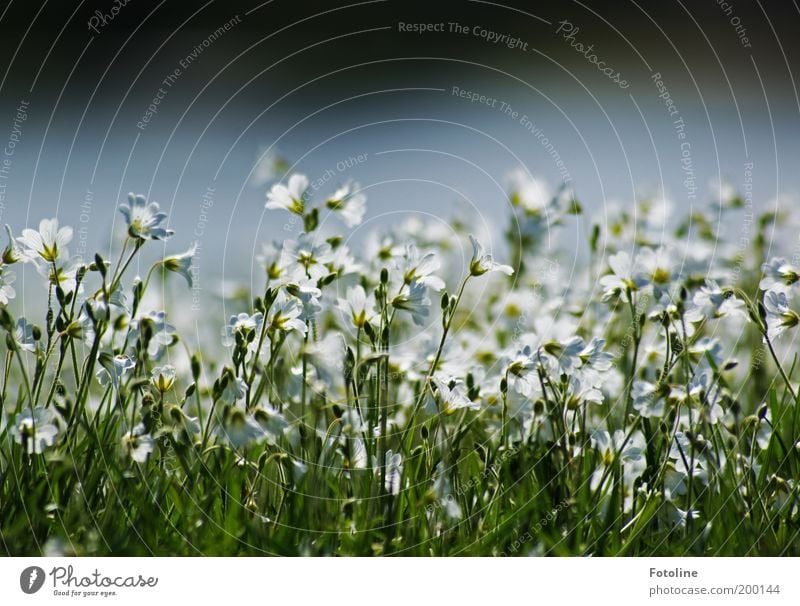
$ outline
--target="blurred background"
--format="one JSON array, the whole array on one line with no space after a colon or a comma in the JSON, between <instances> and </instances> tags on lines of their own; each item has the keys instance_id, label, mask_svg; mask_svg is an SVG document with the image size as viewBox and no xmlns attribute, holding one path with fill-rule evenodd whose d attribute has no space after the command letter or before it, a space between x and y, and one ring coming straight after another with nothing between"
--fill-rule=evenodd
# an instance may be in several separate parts
<instances>
[{"instance_id":1,"label":"blurred background","mask_svg":"<svg viewBox=\"0 0 800 606\"><path fill-rule=\"evenodd\" d=\"M261 281L254 259L264 241L296 236L302 226L286 213L264 210L265 195L272 184L294 170L307 174L318 200L353 178L368 194L367 228L418 216L443 223L465 211L477 214L490 229L502 229L509 215L508 174L521 168L554 188L569 181L586 212L569 236L578 243L611 206L632 207L637 198L669 199L676 214L708 203L720 178L741 191L752 170L754 213L776 207L779 195L794 195L800 185L800 104L797 92L800 12L796 2L726 1L513 2L380 0L360 2L122 0L38 2L11 0L0 9L0 49L2 53L0 145L6 147L0 180L0 220L18 231L52 215L75 228L72 254L108 253L122 230L116 208L130 190L160 202L177 234L163 249L177 253L197 239L201 247L198 262L206 285L219 278ZM361 237L332 218L330 230Z\"/></svg>"}]
</instances>

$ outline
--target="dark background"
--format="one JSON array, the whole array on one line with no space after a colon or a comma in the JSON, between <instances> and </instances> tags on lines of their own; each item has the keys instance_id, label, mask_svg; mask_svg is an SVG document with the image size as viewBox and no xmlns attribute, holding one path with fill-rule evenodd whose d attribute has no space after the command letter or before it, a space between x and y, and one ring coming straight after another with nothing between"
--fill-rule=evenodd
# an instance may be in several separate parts
<instances>
[{"instance_id":1,"label":"dark background","mask_svg":"<svg viewBox=\"0 0 800 606\"><path fill-rule=\"evenodd\" d=\"M178 233L167 250L184 249L193 238L202 240L202 265L208 273L246 275L262 240L295 234L300 226L286 224L287 215L263 211L264 195L271 181L252 177L263 150L273 149L314 180L333 168L337 175L318 193L323 196L345 179L356 178L368 191L370 225L419 212L445 222L458 206L472 207L490 227L502 227L507 212L506 177L520 165L555 187L563 176L544 147L516 121L495 109L470 103L449 93L454 85L505 101L543 130L559 154L589 215L578 225L577 240L610 204L627 207L640 197L668 197L680 212L708 201L708 183L721 177L741 186L745 162L753 162L756 210L774 207L778 196L798 191L800 105L797 92L800 12L795 2L730 2L730 17L715 0L587 2L299 2L132 0L97 34L86 26L95 9L108 13L114 2L17 2L4 4L0 20L0 52L5 59L0 87L0 144L11 131L20 100L30 103L9 177L1 220L18 229L54 215L84 231L89 246L109 247L118 203L128 191L145 193L165 206ZM398 33L398 22L458 22L520 37L529 50L512 50L470 35ZM675 131L650 76L659 71L687 126L698 196L688 197ZM163 81L196 46L237 14L242 20L203 51L171 86L145 130L136 127ZM631 84L622 91L555 33L557 22L566 19L580 28L575 40L594 45L595 53ZM201 235L193 235L202 211L202 195L212 186L214 202ZM733 15L746 29L752 48L743 47L730 20ZM337 163L363 153L369 159L341 172Z\"/></svg>"}]
</instances>

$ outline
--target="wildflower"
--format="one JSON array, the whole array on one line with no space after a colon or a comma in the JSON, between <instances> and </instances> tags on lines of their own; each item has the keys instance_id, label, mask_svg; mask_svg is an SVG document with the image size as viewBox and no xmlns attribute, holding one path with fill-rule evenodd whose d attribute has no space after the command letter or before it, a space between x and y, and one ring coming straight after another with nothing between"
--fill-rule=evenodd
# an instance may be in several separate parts
<instances>
[{"instance_id":1,"label":"wildflower","mask_svg":"<svg viewBox=\"0 0 800 606\"><path fill-rule=\"evenodd\" d=\"M146 432L144 425L139 424L131 431L126 432L122 438L122 445L124 453L138 463L145 463L154 450L155 442L152 436Z\"/></svg>"},{"instance_id":2,"label":"wildflower","mask_svg":"<svg viewBox=\"0 0 800 606\"><path fill-rule=\"evenodd\" d=\"M438 292L444 288L445 284L443 280L432 273L440 268L440 263L435 254L431 252L421 257L415 245L411 244L406 246L402 254L397 260L397 268L402 272L403 284L408 285L414 282L425 287L429 287L433 290Z\"/></svg>"},{"instance_id":3,"label":"wildflower","mask_svg":"<svg viewBox=\"0 0 800 606\"><path fill-rule=\"evenodd\" d=\"M144 195L135 195L129 192L127 202L120 205L119 210L125 218L128 226L128 233L131 237L143 240L166 240L174 235L174 231L160 226L167 217L166 213L160 212L159 205L156 201L148 203Z\"/></svg>"},{"instance_id":4,"label":"wildflower","mask_svg":"<svg viewBox=\"0 0 800 606\"><path fill-rule=\"evenodd\" d=\"M604 430L593 430L591 434L591 444L597 451L599 464L593 473L590 480L590 486L592 490L598 491L602 488L601 481L606 486L613 486L613 481L609 480L611 470L618 455L622 469L622 486L624 498L623 509L628 512L632 507L634 498L634 487L636 479L640 477L646 468L646 462L643 455L645 444L645 438L641 432L635 431L628 439L622 430L617 430L612 434Z\"/></svg>"},{"instance_id":5,"label":"wildflower","mask_svg":"<svg viewBox=\"0 0 800 606\"><path fill-rule=\"evenodd\" d=\"M180 406L169 404L166 409L165 419L172 425L174 430L184 429L190 434L200 434L201 427L197 417L188 416ZM179 432L173 431L173 435L177 436Z\"/></svg>"},{"instance_id":6,"label":"wildflower","mask_svg":"<svg viewBox=\"0 0 800 606\"><path fill-rule=\"evenodd\" d=\"M50 286L60 286L65 293L74 292L77 282L77 274L82 265L77 259L69 259L68 252L64 249L64 255L56 260L46 264L42 264L37 267L38 274L45 278Z\"/></svg>"},{"instance_id":7,"label":"wildflower","mask_svg":"<svg viewBox=\"0 0 800 606\"><path fill-rule=\"evenodd\" d=\"M240 409L232 408L228 413L222 426L220 432L223 437L232 447L237 448L246 446L252 443L261 441L265 436L264 431L253 415L247 414Z\"/></svg>"},{"instance_id":8,"label":"wildflower","mask_svg":"<svg viewBox=\"0 0 800 606\"><path fill-rule=\"evenodd\" d=\"M307 177L301 174L294 174L289 178L288 187L279 183L274 185L267 195L266 209L284 209L300 216L304 214L305 209L304 198L305 193L309 186L309 182Z\"/></svg>"},{"instance_id":9,"label":"wildflower","mask_svg":"<svg viewBox=\"0 0 800 606\"><path fill-rule=\"evenodd\" d=\"M609 370L612 366L612 362L614 358L613 354L603 351L605 344L605 340L600 338L594 337L590 341L580 352L578 356L583 365L581 369L590 368L598 372L604 372Z\"/></svg>"},{"instance_id":10,"label":"wildflower","mask_svg":"<svg viewBox=\"0 0 800 606\"><path fill-rule=\"evenodd\" d=\"M279 291L278 295L269 310L267 320L269 327L274 330L289 331L296 330L305 335L308 327L300 317L303 312L303 306L297 298L286 295L283 291Z\"/></svg>"},{"instance_id":11,"label":"wildflower","mask_svg":"<svg viewBox=\"0 0 800 606\"><path fill-rule=\"evenodd\" d=\"M660 417L664 415L664 401L661 390L658 389L656 385L644 380L636 380L633 384L632 393L634 409L638 411L643 418Z\"/></svg>"},{"instance_id":12,"label":"wildflower","mask_svg":"<svg viewBox=\"0 0 800 606\"><path fill-rule=\"evenodd\" d=\"M361 328L374 317L376 312L374 311L375 299L372 293L368 298L362 285L358 285L347 289L346 299L339 299L338 304L339 309L350 316L351 321L356 328Z\"/></svg>"},{"instance_id":13,"label":"wildflower","mask_svg":"<svg viewBox=\"0 0 800 606\"><path fill-rule=\"evenodd\" d=\"M220 401L231 405L245 396L247 389L247 385L243 379L239 377L231 377L227 382L220 396Z\"/></svg>"},{"instance_id":14,"label":"wildflower","mask_svg":"<svg viewBox=\"0 0 800 606\"><path fill-rule=\"evenodd\" d=\"M151 384L157 391L163 394L169 391L173 386L175 378L175 368L169 365L152 368L151 377Z\"/></svg>"},{"instance_id":15,"label":"wildflower","mask_svg":"<svg viewBox=\"0 0 800 606\"><path fill-rule=\"evenodd\" d=\"M480 410L480 403L471 401L464 392L464 387L460 380L453 378L446 380L439 375L434 375L431 380L436 387L437 397L443 405L443 413L451 414L461 409L466 408L472 410Z\"/></svg>"},{"instance_id":16,"label":"wildflower","mask_svg":"<svg viewBox=\"0 0 800 606\"><path fill-rule=\"evenodd\" d=\"M7 269L6 265L0 265L0 304L8 304L9 300L15 298L16 294L15 289L10 285L14 283L16 276L14 272Z\"/></svg>"},{"instance_id":17,"label":"wildflower","mask_svg":"<svg viewBox=\"0 0 800 606\"><path fill-rule=\"evenodd\" d=\"M707 279L705 285L694 295L693 300L694 307L686 312L686 319L692 322L697 322L703 319L714 319L729 316L736 316L746 319L748 318L745 303L736 297L730 288L721 288L715 281Z\"/></svg>"},{"instance_id":18,"label":"wildflower","mask_svg":"<svg viewBox=\"0 0 800 606\"><path fill-rule=\"evenodd\" d=\"M96 376L100 385L104 386L110 383L116 391L119 389L120 383L135 367L135 362L129 355L121 355L111 356L107 354L100 354L101 369L97 371Z\"/></svg>"},{"instance_id":19,"label":"wildflower","mask_svg":"<svg viewBox=\"0 0 800 606\"><path fill-rule=\"evenodd\" d=\"M267 406L256 408L253 412L253 417L260 426L267 440L270 445L277 445L281 438L291 429L291 425L287 419L277 410L268 404Z\"/></svg>"},{"instance_id":20,"label":"wildflower","mask_svg":"<svg viewBox=\"0 0 800 606\"><path fill-rule=\"evenodd\" d=\"M330 273L325 265L333 259L331 244L324 241L320 242L316 236L308 233L302 233L296 241L288 240L284 242L280 263L282 267L291 268L292 263L299 266L309 279L318 280Z\"/></svg>"},{"instance_id":21,"label":"wildflower","mask_svg":"<svg viewBox=\"0 0 800 606\"><path fill-rule=\"evenodd\" d=\"M189 288L193 288L192 264L197 252L199 246L198 242L194 242L186 252L164 258L162 264L166 270L182 275L187 281Z\"/></svg>"},{"instance_id":22,"label":"wildflower","mask_svg":"<svg viewBox=\"0 0 800 606\"><path fill-rule=\"evenodd\" d=\"M422 326L429 314L431 302L426 293L426 289L425 285L413 279L407 287L407 292L405 289L392 300L392 306L396 309L404 310L411 314L413 322L418 326Z\"/></svg>"},{"instance_id":23,"label":"wildflower","mask_svg":"<svg viewBox=\"0 0 800 606\"><path fill-rule=\"evenodd\" d=\"M604 290L603 300L608 301L617 296L624 301L628 301L628 292L634 292L638 290L646 284L642 277L634 275L634 265L629 254L623 250L609 257L609 265L612 273L601 277L600 284Z\"/></svg>"},{"instance_id":24,"label":"wildflower","mask_svg":"<svg viewBox=\"0 0 800 606\"><path fill-rule=\"evenodd\" d=\"M175 327L166 321L166 311L150 311L135 322L130 334L132 340L142 339L146 324L149 328L147 334L149 341L147 341L147 353L150 358L159 359L166 349L178 341L177 332Z\"/></svg>"},{"instance_id":25,"label":"wildflower","mask_svg":"<svg viewBox=\"0 0 800 606\"><path fill-rule=\"evenodd\" d=\"M473 253L470 265L470 273L474 276L480 276L487 273L500 272L509 276L515 272L510 266L496 263L493 259L492 255L486 253L483 247L472 234L469 237L473 249Z\"/></svg>"},{"instance_id":26,"label":"wildflower","mask_svg":"<svg viewBox=\"0 0 800 606\"><path fill-rule=\"evenodd\" d=\"M773 290L782 291L787 291L789 287L793 285L800 280L800 270L792 265L782 258L773 258L767 263L762 264L761 268L764 274L759 284L759 288L765 291Z\"/></svg>"},{"instance_id":27,"label":"wildflower","mask_svg":"<svg viewBox=\"0 0 800 606\"><path fill-rule=\"evenodd\" d=\"M402 455L399 453L394 453L390 448L385 455L385 490L390 494L395 496L399 494L401 485L403 465L402 460Z\"/></svg>"},{"instance_id":28,"label":"wildflower","mask_svg":"<svg viewBox=\"0 0 800 606\"><path fill-rule=\"evenodd\" d=\"M358 184L351 182L339 188L335 192L326 202L326 206L331 209L340 214L347 227L352 228L358 225L362 222L366 209L366 196L360 192Z\"/></svg>"},{"instance_id":29,"label":"wildflower","mask_svg":"<svg viewBox=\"0 0 800 606\"><path fill-rule=\"evenodd\" d=\"M507 367L505 375L507 379L509 387L517 393L524 396L529 396L537 385L538 380L538 376L535 371L535 363L532 350L530 346L525 346L522 350L518 351Z\"/></svg>"},{"instance_id":30,"label":"wildflower","mask_svg":"<svg viewBox=\"0 0 800 606\"><path fill-rule=\"evenodd\" d=\"M25 351L34 352L36 348L36 340L34 336L33 325L29 324L25 318L23 317L17 319L14 331L12 337L17 347Z\"/></svg>"},{"instance_id":31,"label":"wildflower","mask_svg":"<svg viewBox=\"0 0 800 606\"><path fill-rule=\"evenodd\" d=\"M25 254L17 245L10 226L6 223L5 228L8 235L9 242L3 252L1 260L3 264L10 265L22 261L28 260Z\"/></svg>"},{"instance_id":32,"label":"wildflower","mask_svg":"<svg viewBox=\"0 0 800 606\"><path fill-rule=\"evenodd\" d=\"M73 231L71 227L59 227L59 222L57 218L43 219L40 223L38 232L32 229L24 229L18 240L25 248L24 254L31 259L40 257L50 264L58 259L61 252L72 239Z\"/></svg>"},{"instance_id":33,"label":"wildflower","mask_svg":"<svg viewBox=\"0 0 800 606\"><path fill-rule=\"evenodd\" d=\"M246 341L248 333L253 332L259 332L263 321L263 315L260 311L252 315L245 313L230 316L228 323L224 328L222 342L224 346L229 347L233 345L236 341L236 334L241 334Z\"/></svg>"},{"instance_id":34,"label":"wildflower","mask_svg":"<svg viewBox=\"0 0 800 606\"><path fill-rule=\"evenodd\" d=\"M41 407L36 407L32 413L29 409L21 412L17 415L9 431L17 443L21 445L26 453L41 454L48 447L53 445L58 435L59 430L51 411Z\"/></svg>"},{"instance_id":35,"label":"wildflower","mask_svg":"<svg viewBox=\"0 0 800 606\"><path fill-rule=\"evenodd\" d=\"M774 290L770 290L765 293L763 303L767 314L766 319L768 330L768 337L772 339L776 338L788 329L793 327L800 323L800 315L789 307L788 300L785 292Z\"/></svg>"},{"instance_id":36,"label":"wildflower","mask_svg":"<svg viewBox=\"0 0 800 606\"><path fill-rule=\"evenodd\" d=\"M636 258L636 265L637 277L645 284L652 284L656 290L656 297L660 289L668 285L673 277L673 259L669 250L663 247L655 249L645 247L640 250Z\"/></svg>"}]
</instances>

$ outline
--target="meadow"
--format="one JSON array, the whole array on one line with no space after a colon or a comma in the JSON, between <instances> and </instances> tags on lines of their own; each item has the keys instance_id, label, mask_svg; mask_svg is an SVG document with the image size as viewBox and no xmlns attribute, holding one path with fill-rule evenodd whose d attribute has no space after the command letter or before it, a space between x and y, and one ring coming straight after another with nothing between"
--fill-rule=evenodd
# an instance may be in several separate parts
<instances>
[{"instance_id":1,"label":"meadow","mask_svg":"<svg viewBox=\"0 0 800 606\"><path fill-rule=\"evenodd\" d=\"M294 173L265 191L265 212L294 217L300 229L282 242L266 243L258 260L262 290L240 289L226 299L227 324L209 316L199 341L175 328L193 284L195 248L152 200L132 194L119 206L125 229L110 260L96 254L88 263L69 255L74 230L52 218L26 229L10 228L0 267L0 323L4 340L0 437L0 544L7 555L484 555L489 556L800 555L800 425L796 345L800 280L795 217L777 211L761 215L728 184L711 189L707 205L676 221L666 201L653 197L588 218L571 187L550 190L522 171L509 181L507 223L502 235L463 217L444 228L413 219L373 231L356 246L346 239L367 217L367 197L354 182L312 198L307 177ZM28 318L13 287L20 272L39 282L47 312ZM137 275L144 254L168 243L186 251L159 257ZM580 233L584 255L555 245L566 234Z\"/></svg>"}]
</instances>

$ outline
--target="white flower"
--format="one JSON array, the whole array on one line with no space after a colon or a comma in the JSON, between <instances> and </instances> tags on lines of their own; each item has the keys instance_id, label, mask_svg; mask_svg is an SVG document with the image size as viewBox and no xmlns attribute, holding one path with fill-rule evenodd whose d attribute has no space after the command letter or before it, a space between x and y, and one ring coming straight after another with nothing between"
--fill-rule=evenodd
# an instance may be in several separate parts
<instances>
[{"instance_id":1,"label":"white flower","mask_svg":"<svg viewBox=\"0 0 800 606\"><path fill-rule=\"evenodd\" d=\"M600 284L604 290L603 300L607 301L618 295L624 302L628 300L628 291L636 291L647 283L642 277L634 275L634 265L629 254L625 251L622 251L610 256L608 261L612 273L601 277Z\"/></svg>"},{"instance_id":2,"label":"white flower","mask_svg":"<svg viewBox=\"0 0 800 606\"><path fill-rule=\"evenodd\" d=\"M797 325L800 321L800 316L794 310L790 309L787 297L785 292L774 290L770 290L765 293L763 302L767 315L768 336L771 340L777 337L788 329Z\"/></svg>"},{"instance_id":3,"label":"white flower","mask_svg":"<svg viewBox=\"0 0 800 606\"><path fill-rule=\"evenodd\" d=\"M220 396L220 401L229 404L233 404L245 396L247 389L247 385L243 379L239 377L231 377L227 382Z\"/></svg>"},{"instance_id":4,"label":"white flower","mask_svg":"<svg viewBox=\"0 0 800 606\"><path fill-rule=\"evenodd\" d=\"M222 342L224 346L228 347L233 346L236 340L235 337L237 333L241 334L246 337L249 332L258 332L263 322L263 315L260 311L252 315L245 313L230 316L228 323L223 330L222 337Z\"/></svg>"},{"instance_id":5,"label":"white flower","mask_svg":"<svg viewBox=\"0 0 800 606\"><path fill-rule=\"evenodd\" d=\"M120 205L119 209L125 218L128 226L128 232L131 237L146 240L165 240L174 235L174 231L161 227L161 223L167 218L167 214L160 211L158 202L148 202L143 195L135 195L129 192L127 202Z\"/></svg>"},{"instance_id":6,"label":"white flower","mask_svg":"<svg viewBox=\"0 0 800 606\"><path fill-rule=\"evenodd\" d=\"M326 206L340 214L347 227L353 228L362 222L366 209L366 196L359 191L359 184L351 182L339 188L335 192L326 202Z\"/></svg>"},{"instance_id":7,"label":"white flower","mask_svg":"<svg viewBox=\"0 0 800 606\"><path fill-rule=\"evenodd\" d=\"M305 175L299 174L294 174L289 178L288 187L279 183L274 185L267 195L266 209L284 209L301 216L304 214L305 207L304 200L305 193L309 186L309 180Z\"/></svg>"},{"instance_id":8,"label":"white flower","mask_svg":"<svg viewBox=\"0 0 800 606\"><path fill-rule=\"evenodd\" d=\"M439 400L443 405L443 413L451 414L461 409L480 410L480 403L471 401L464 392L464 387L460 380L455 378L445 378L440 375L434 375L431 380L436 387L437 395Z\"/></svg>"},{"instance_id":9,"label":"white flower","mask_svg":"<svg viewBox=\"0 0 800 606\"><path fill-rule=\"evenodd\" d=\"M300 318L304 310L300 301L297 298L286 295L281 289L268 312L267 321L269 328L274 330L289 331L296 330L304 334L307 332L307 324Z\"/></svg>"},{"instance_id":10,"label":"white flower","mask_svg":"<svg viewBox=\"0 0 800 606\"><path fill-rule=\"evenodd\" d=\"M346 298L338 300L338 308L346 314L348 314L353 324L356 328L361 328L376 315L375 308L375 299L372 293L368 297L364 289L361 285L357 285L347 289Z\"/></svg>"},{"instance_id":11,"label":"white flower","mask_svg":"<svg viewBox=\"0 0 800 606\"><path fill-rule=\"evenodd\" d=\"M130 372L135 366L135 362L130 356L122 355L111 356L107 354L101 354L100 361L102 368L96 372L96 376L100 385L104 386L111 383L115 390L119 389L120 383Z\"/></svg>"},{"instance_id":12,"label":"white flower","mask_svg":"<svg viewBox=\"0 0 800 606\"><path fill-rule=\"evenodd\" d=\"M61 252L72 239L73 231L71 227L59 227L59 222L57 218L43 219L40 223L38 232L32 229L24 229L18 240L25 248L25 255L32 259L39 257L50 263L58 259Z\"/></svg>"},{"instance_id":13,"label":"white flower","mask_svg":"<svg viewBox=\"0 0 800 606\"><path fill-rule=\"evenodd\" d=\"M470 235L469 238L472 245L473 253L470 265L470 273L474 276L480 276L487 273L500 272L509 276L513 274L514 270L508 265L499 264L494 261L492 255L486 253L483 247L473 235Z\"/></svg>"},{"instance_id":14,"label":"white flower","mask_svg":"<svg viewBox=\"0 0 800 606\"><path fill-rule=\"evenodd\" d=\"M643 418L658 417L664 416L664 400L658 392L656 385L644 380L636 380L633 384L632 392L633 402L633 406Z\"/></svg>"},{"instance_id":15,"label":"white flower","mask_svg":"<svg viewBox=\"0 0 800 606\"><path fill-rule=\"evenodd\" d=\"M506 368L506 376L509 387L517 393L523 396L529 396L538 385L538 376L535 369L536 366L532 350L530 346L526 346L521 350L519 350Z\"/></svg>"},{"instance_id":16,"label":"white flower","mask_svg":"<svg viewBox=\"0 0 800 606\"><path fill-rule=\"evenodd\" d=\"M660 289L667 286L673 278L673 268L675 264L674 252L662 247L655 249L645 247L640 250L636 257L636 279L646 284L652 284L656 290L656 295L658 298Z\"/></svg>"},{"instance_id":17,"label":"white flower","mask_svg":"<svg viewBox=\"0 0 800 606\"><path fill-rule=\"evenodd\" d=\"M404 310L411 314L413 322L419 326L423 325L430 312L431 300L427 297L425 285L419 282L414 279L403 291L392 300L392 306L396 309Z\"/></svg>"},{"instance_id":18,"label":"white flower","mask_svg":"<svg viewBox=\"0 0 800 606\"><path fill-rule=\"evenodd\" d=\"M166 321L166 311L150 311L135 322L130 334L130 338L135 342L136 339L141 339L142 335L143 325L149 323L152 330L152 334L147 349L148 356L154 359L160 358L168 347L177 342L177 332L175 327Z\"/></svg>"},{"instance_id":19,"label":"white flower","mask_svg":"<svg viewBox=\"0 0 800 606\"><path fill-rule=\"evenodd\" d=\"M253 412L253 417L260 426L263 431L268 443L272 445L277 445L286 432L291 429L291 425L287 419L277 410L271 406L267 405L268 406L256 408Z\"/></svg>"},{"instance_id":20,"label":"white flower","mask_svg":"<svg viewBox=\"0 0 800 606\"><path fill-rule=\"evenodd\" d=\"M28 408L17 415L10 429L11 434L17 443L21 445L26 453L42 454L45 448L54 444L59 431L51 412L41 407L36 407L32 413Z\"/></svg>"},{"instance_id":21,"label":"white flower","mask_svg":"<svg viewBox=\"0 0 800 606\"><path fill-rule=\"evenodd\" d=\"M37 270L40 275L47 280L48 285L56 286L60 286L65 293L73 292L75 289L78 269L83 265L76 259L69 259L67 250L63 250L64 255L53 261L45 264L41 264L37 266Z\"/></svg>"},{"instance_id":22,"label":"white flower","mask_svg":"<svg viewBox=\"0 0 800 606\"><path fill-rule=\"evenodd\" d=\"M151 435L146 433L143 425L139 424L131 431L126 432L122 438L122 447L126 455L131 457L136 463L145 463L155 447L155 442Z\"/></svg>"},{"instance_id":23,"label":"white flower","mask_svg":"<svg viewBox=\"0 0 800 606\"><path fill-rule=\"evenodd\" d=\"M0 304L8 304L9 300L15 298L16 294L15 289L10 285L14 283L16 276L14 272L7 269L6 265L0 265Z\"/></svg>"},{"instance_id":24,"label":"white flower","mask_svg":"<svg viewBox=\"0 0 800 606\"><path fill-rule=\"evenodd\" d=\"M175 377L175 368L170 365L166 365L153 368L151 372L151 383L155 389L161 393L165 393L171 389L174 383Z\"/></svg>"},{"instance_id":25,"label":"white flower","mask_svg":"<svg viewBox=\"0 0 800 606\"><path fill-rule=\"evenodd\" d=\"M401 271L404 284L410 284L414 282L438 292L444 288L445 284L443 280L432 273L440 268L440 262L436 257L435 253L429 253L421 257L416 246L412 244L405 247L402 254L397 261L397 268Z\"/></svg>"},{"instance_id":26,"label":"white flower","mask_svg":"<svg viewBox=\"0 0 800 606\"><path fill-rule=\"evenodd\" d=\"M16 345L21 349L31 352L34 352L36 348L35 340L33 334L33 325L29 324L25 318L23 317L17 319L17 320L14 332L12 336Z\"/></svg>"},{"instance_id":27,"label":"white flower","mask_svg":"<svg viewBox=\"0 0 800 606\"><path fill-rule=\"evenodd\" d=\"M183 276L187 281L189 288L193 288L192 264L198 249L198 242L194 242L186 252L164 258L163 263L164 268L169 271L177 273Z\"/></svg>"},{"instance_id":28,"label":"white flower","mask_svg":"<svg viewBox=\"0 0 800 606\"><path fill-rule=\"evenodd\" d=\"M400 453L394 453L390 448L385 455L385 490L390 494L395 496L399 494L401 485L403 467L402 456Z\"/></svg>"},{"instance_id":29,"label":"white flower","mask_svg":"<svg viewBox=\"0 0 800 606\"><path fill-rule=\"evenodd\" d=\"M748 318L745 302L735 297L731 289L723 289L713 280L707 279L705 285L694 295L693 300L694 307L686 312L686 319L692 322L697 322L703 319L714 319L729 316L738 316L744 319Z\"/></svg>"},{"instance_id":30,"label":"white flower","mask_svg":"<svg viewBox=\"0 0 800 606\"><path fill-rule=\"evenodd\" d=\"M9 242L3 252L1 260L3 264L10 265L22 261L26 261L30 260L19 246L17 246L17 242L13 235L11 228L7 223L5 229L8 236Z\"/></svg>"},{"instance_id":31,"label":"white flower","mask_svg":"<svg viewBox=\"0 0 800 606\"><path fill-rule=\"evenodd\" d=\"M800 270L790 264L784 258L773 258L767 263L762 264L761 268L764 274L759 284L759 288L765 291L774 290L786 291L789 287L797 282L800 278Z\"/></svg>"},{"instance_id":32,"label":"white flower","mask_svg":"<svg viewBox=\"0 0 800 606\"><path fill-rule=\"evenodd\" d=\"M239 409L230 409L230 411L225 421L220 429L220 434L232 447L237 448L261 441L265 436L265 432L261 426L252 415L246 413Z\"/></svg>"},{"instance_id":33,"label":"white flower","mask_svg":"<svg viewBox=\"0 0 800 606\"><path fill-rule=\"evenodd\" d=\"M589 368L598 372L604 372L611 369L614 357L611 353L603 351L605 344L605 340L600 338L594 337L590 341L580 352L578 355L583 364L582 369Z\"/></svg>"},{"instance_id":34,"label":"white flower","mask_svg":"<svg viewBox=\"0 0 800 606\"><path fill-rule=\"evenodd\" d=\"M322 241L316 235L302 232L296 241L289 240L285 241L281 255L280 266L290 269L293 264L299 266L309 279L318 280L327 275L330 271L324 266L333 259L332 248L328 242Z\"/></svg>"}]
</instances>

